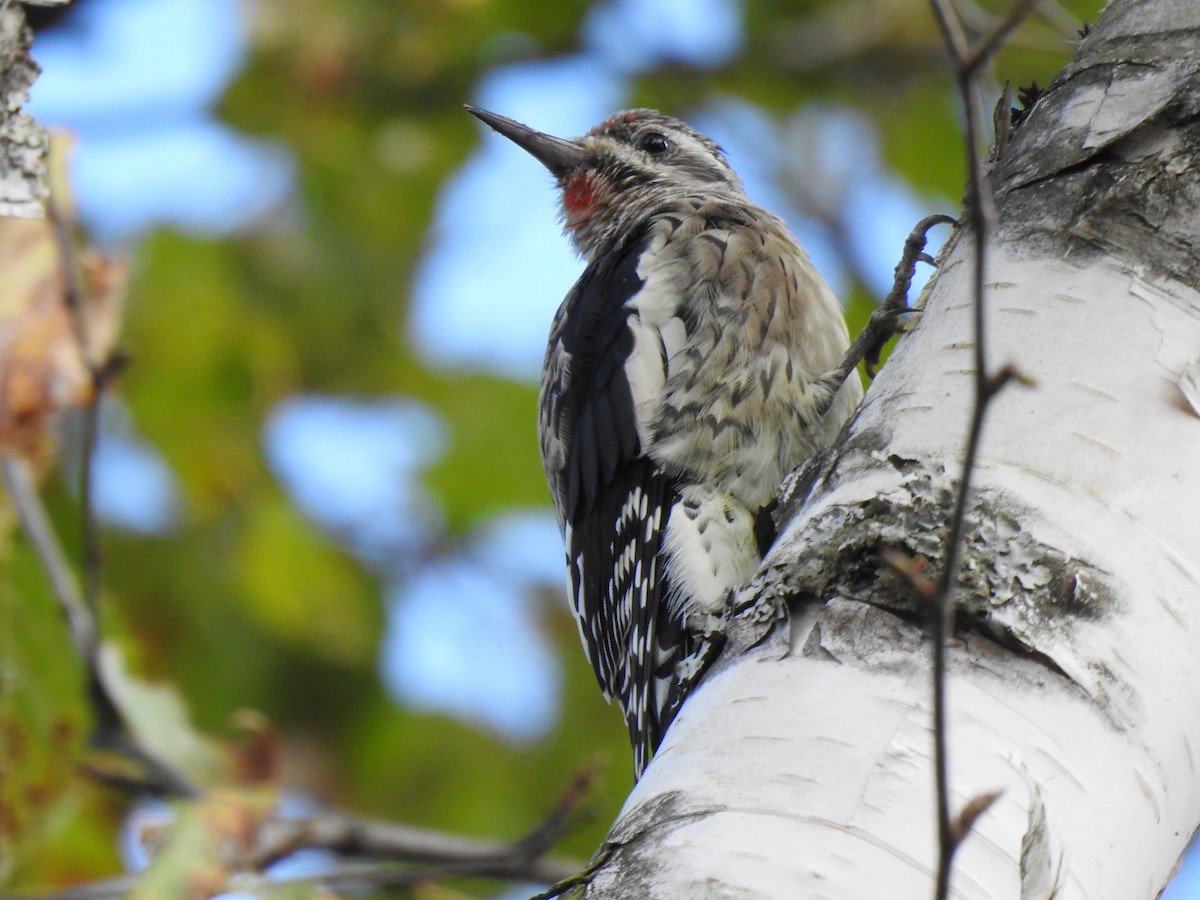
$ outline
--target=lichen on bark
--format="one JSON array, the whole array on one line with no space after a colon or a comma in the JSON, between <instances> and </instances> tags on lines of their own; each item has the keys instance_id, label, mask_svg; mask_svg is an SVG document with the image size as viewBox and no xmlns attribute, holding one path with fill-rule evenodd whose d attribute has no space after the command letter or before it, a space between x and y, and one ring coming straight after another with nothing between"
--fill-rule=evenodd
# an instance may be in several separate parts
<instances>
[{"instance_id":1,"label":"lichen on bark","mask_svg":"<svg viewBox=\"0 0 1200 900\"><path fill-rule=\"evenodd\" d=\"M27 114L22 106L28 97L28 90L40 72L39 66L28 56L33 36L19 4L0 4L0 92L3 96L0 116L0 215L35 218L43 215L43 201L47 194L45 179L49 139L45 129Z\"/></svg>"}]
</instances>

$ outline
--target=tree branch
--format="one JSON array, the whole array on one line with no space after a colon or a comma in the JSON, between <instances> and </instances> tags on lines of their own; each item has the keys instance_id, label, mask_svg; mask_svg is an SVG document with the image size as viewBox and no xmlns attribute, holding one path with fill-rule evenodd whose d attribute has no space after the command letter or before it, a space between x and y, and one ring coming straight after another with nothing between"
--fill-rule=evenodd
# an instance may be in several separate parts
<instances>
[{"instance_id":1,"label":"tree branch","mask_svg":"<svg viewBox=\"0 0 1200 900\"><path fill-rule=\"evenodd\" d=\"M958 569L971 484L989 403L1010 377L989 378L987 366L984 296L985 290L987 241L994 221L994 202L980 154L982 112L979 106L977 76L981 69L1023 19L1031 12L1039 0L1018 0L1004 21L972 51L958 17L949 0L931 0L954 69L957 87L963 106L963 141L968 173L968 187L965 204L974 248L972 283L974 374L973 406L958 486L947 535L944 565L934 592L933 687L936 798L939 855L935 900L945 900L948 896L954 854L979 814L953 819L950 812L948 766L946 640L954 631L955 605L953 595Z\"/></svg>"},{"instance_id":2,"label":"tree branch","mask_svg":"<svg viewBox=\"0 0 1200 900\"><path fill-rule=\"evenodd\" d=\"M85 305L87 296L80 274L76 252L70 229L57 202L53 183L46 203L46 215L53 228L58 247L64 288L64 301L70 316L72 328L81 359L91 381L91 397L83 411L83 425L80 451L79 496L81 523L80 538L84 573L83 600L92 615L97 615L101 580L102 563L98 527L93 504L93 460L98 437L100 404L113 368L108 361L98 359L88 329Z\"/></svg>"},{"instance_id":3,"label":"tree branch","mask_svg":"<svg viewBox=\"0 0 1200 900\"><path fill-rule=\"evenodd\" d=\"M97 717L93 742L121 752L142 765L145 774L133 779L122 776L119 780L89 769L90 774L129 791L145 791L159 795L194 796L198 791L184 775L142 747L130 733L104 679L100 665L98 629L93 611L86 602L44 507L28 462L13 452L2 452L0 456L0 469L6 489L16 509L19 521L48 577L54 597L67 622L73 644L86 669L90 704Z\"/></svg>"},{"instance_id":4,"label":"tree branch","mask_svg":"<svg viewBox=\"0 0 1200 900\"><path fill-rule=\"evenodd\" d=\"M584 867L577 861L546 857L546 853L571 829L595 779L595 767L584 767L577 773L547 816L527 834L511 842L480 840L328 810L299 818L272 816L258 826L253 850L229 861L230 872L224 886L230 890L277 889L288 886L311 886L339 890L413 886L445 878L466 876L554 884L569 880ZM138 873L34 895L41 900L112 900L126 896L140 884ZM273 864L301 850L325 850L339 857L323 872L290 879L272 877L266 870Z\"/></svg>"}]
</instances>

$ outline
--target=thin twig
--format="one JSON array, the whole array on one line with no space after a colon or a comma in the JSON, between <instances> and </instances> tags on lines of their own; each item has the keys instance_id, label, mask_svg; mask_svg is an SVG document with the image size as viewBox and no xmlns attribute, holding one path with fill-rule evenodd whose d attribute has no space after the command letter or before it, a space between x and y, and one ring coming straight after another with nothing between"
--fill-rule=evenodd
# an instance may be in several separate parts
<instances>
[{"instance_id":1,"label":"thin twig","mask_svg":"<svg viewBox=\"0 0 1200 900\"><path fill-rule=\"evenodd\" d=\"M231 875L224 887L231 891L251 893L280 891L290 887L308 887L341 893L374 889L412 887L452 877L478 877L520 882L545 883L551 882L578 868L578 864L552 860L505 860L498 858L435 865L407 866L392 862L336 861L322 872L292 877L276 877L266 873L239 872ZM51 892L10 894L1 895L7 900L118 900L127 896L138 887L139 875L133 874L79 884Z\"/></svg>"},{"instance_id":2,"label":"thin twig","mask_svg":"<svg viewBox=\"0 0 1200 900\"><path fill-rule=\"evenodd\" d=\"M949 0L930 0L942 35L944 44L951 55L956 76L961 75L970 56L970 45L959 18L951 6Z\"/></svg>"},{"instance_id":3,"label":"thin twig","mask_svg":"<svg viewBox=\"0 0 1200 900\"><path fill-rule=\"evenodd\" d=\"M907 297L917 261L933 262L924 251L929 230L939 224L953 224L957 221L949 216L936 214L925 217L912 230L906 241L902 257L895 268L893 286L884 302L873 311L866 324L846 350L839 365L822 375L820 382L826 394L816 409L816 417L824 416L832 404L838 392L861 361L865 362L868 373L872 378L881 352L887 341L901 330L901 317L908 312Z\"/></svg>"},{"instance_id":4,"label":"thin twig","mask_svg":"<svg viewBox=\"0 0 1200 900\"><path fill-rule=\"evenodd\" d=\"M99 406L109 381L121 362L118 357L98 358L89 331L87 316L87 291L82 281L70 227L52 192L45 202L46 215L55 235L63 283L63 297L80 359L90 378L91 397L83 412L83 432L80 451L80 493L83 587L81 591L43 506L27 462L7 453L3 460L4 479L18 509L20 519L51 582L54 595L67 620L76 652L85 664L88 700L95 719L91 741L95 746L116 751L141 765L140 774L112 773L84 765L84 770L100 781L132 793L145 792L161 796L194 796L198 789L178 771L142 746L132 735L105 678L101 665L98 618L102 568L99 529L93 502L93 464L99 428Z\"/></svg>"},{"instance_id":5,"label":"thin twig","mask_svg":"<svg viewBox=\"0 0 1200 900\"><path fill-rule=\"evenodd\" d=\"M533 896L529 900L551 900L576 887L590 883L597 871L607 864L617 848L614 844L605 844L584 869L551 885L549 889Z\"/></svg>"},{"instance_id":6,"label":"thin twig","mask_svg":"<svg viewBox=\"0 0 1200 900\"><path fill-rule=\"evenodd\" d=\"M855 345L861 340L873 342L859 348L868 375L873 378L884 346L891 333L884 332L871 336L867 336L876 318L896 320L908 310L908 297L918 261L933 265L933 260L925 251L928 233L934 227L941 224L957 225L957 220L945 214L934 214L921 219L911 231L905 242L901 258L897 263L893 275L893 286L880 306L871 316L866 327L856 340ZM893 323L889 330L894 333L896 327Z\"/></svg>"},{"instance_id":7,"label":"thin twig","mask_svg":"<svg viewBox=\"0 0 1200 900\"><path fill-rule=\"evenodd\" d=\"M129 895L137 885L138 878L137 874L125 874L107 879L85 882L46 892L20 891L10 891L0 894L0 900L56 900L119 900Z\"/></svg>"},{"instance_id":8,"label":"thin twig","mask_svg":"<svg viewBox=\"0 0 1200 900\"><path fill-rule=\"evenodd\" d=\"M274 818L264 822L259 831L260 849L240 868L246 871L259 871L300 849L323 849L346 858L373 863L377 868L383 863L408 863L409 868L384 870L377 875L394 885L397 878L425 881L451 874L468 874L500 878L516 878L553 882L572 875L582 867L577 862L542 858L550 845L532 847L522 839L506 842L475 839L389 822L360 818L333 810L297 819Z\"/></svg>"},{"instance_id":9,"label":"thin twig","mask_svg":"<svg viewBox=\"0 0 1200 900\"><path fill-rule=\"evenodd\" d=\"M590 796L601 766L594 762L589 762L577 770L551 810L537 825L513 844L513 849L523 853L530 859L539 858L555 845L581 821L588 816L583 803Z\"/></svg>"},{"instance_id":10,"label":"thin twig","mask_svg":"<svg viewBox=\"0 0 1200 900\"><path fill-rule=\"evenodd\" d=\"M94 455L99 433L99 410L111 369L107 362L97 359L89 335L84 304L86 295L80 276L71 233L52 192L46 201L47 216L55 232L64 283L64 297L81 359L89 375L91 386L91 399L84 409L80 459L79 487L81 516L81 540L84 578L83 600L95 616L99 600L102 563L98 525L92 500L93 496Z\"/></svg>"},{"instance_id":11,"label":"thin twig","mask_svg":"<svg viewBox=\"0 0 1200 900\"><path fill-rule=\"evenodd\" d=\"M259 828L257 850L240 865L257 871L301 848L327 850L343 856L386 861L489 868L520 867L539 859L570 830L573 820L595 779L595 768L587 765L577 773L546 817L527 834L513 841L503 842L474 839L383 821L362 818L331 810L299 818L269 818ZM578 871L579 866L564 862L555 866L553 881Z\"/></svg>"},{"instance_id":12,"label":"thin twig","mask_svg":"<svg viewBox=\"0 0 1200 900\"><path fill-rule=\"evenodd\" d=\"M546 849L540 846L535 854L519 840L506 842L467 838L400 824L357 817L333 809L298 818L270 818L259 827L258 849L245 863L246 868L262 869L300 849L322 849L347 857L380 861L432 864L477 865L506 863L516 858L527 860Z\"/></svg>"},{"instance_id":13,"label":"thin twig","mask_svg":"<svg viewBox=\"0 0 1200 900\"><path fill-rule=\"evenodd\" d=\"M981 42L979 49L972 52L960 22L948 0L930 0L954 67L957 87L964 106L964 145L969 179L966 201L974 254L972 278L974 355L973 406L958 489L948 530L943 568L937 581L934 600L933 669L934 745L939 858L935 900L947 899L954 854L975 818L952 820L949 800L946 695L946 642L954 627L953 590L958 571L968 501L988 404L1012 376L988 377L984 299L987 241L995 215L990 187L980 154L980 124L982 117L975 78L979 71L1018 24L1036 6L1037 0L1018 0L1002 24Z\"/></svg>"},{"instance_id":14,"label":"thin twig","mask_svg":"<svg viewBox=\"0 0 1200 900\"><path fill-rule=\"evenodd\" d=\"M971 54L962 28L948 0L932 0L943 35L955 64L957 86L964 105L964 145L967 161L969 184L966 201L974 245L973 291L974 303L974 402L957 493L947 535L945 557L935 590L933 625L933 715L936 812L938 827L938 867L934 900L944 900L948 897L953 858L958 845L955 839L949 801L946 695L946 639L953 631L953 584L958 571L958 562L970 484L980 441L986 405L986 396L983 389L986 377L986 355L983 298L987 225L989 221L979 201L983 193L980 189L977 110L973 76L967 66Z\"/></svg>"},{"instance_id":15,"label":"thin twig","mask_svg":"<svg viewBox=\"0 0 1200 900\"><path fill-rule=\"evenodd\" d=\"M50 581L54 596L66 620L76 652L88 665L94 656L97 637L95 621L85 603L77 582L44 507L28 462L22 456L5 451L0 457L0 468L6 489L17 512L18 519Z\"/></svg>"},{"instance_id":16,"label":"thin twig","mask_svg":"<svg viewBox=\"0 0 1200 900\"><path fill-rule=\"evenodd\" d=\"M95 617L83 598L72 570L44 507L28 462L16 453L0 452L0 474L17 513L20 524L49 579L53 595L67 623L73 646L85 666L89 701L96 718L93 740L97 745L116 750L141 764L144 773L136 778L125 775L111 777L89 770L99 778L132 791L147 792L158 795L191 796L197 792L195 787L181 774L141 746L131 735L104 679L100 662L98 630Z\"/></svg>"},{"instance_id":17,"label":"thin twig","mask_svg":"<svg viewBox=\"0 0 1200 900\"><path fill-rule=\"evenodd\" d=\"M546 852L567 832L570 820L588 794L595 777L594 767L585 767L578 772L548 815L524 837L505 842L469 838L437 831L358 817L332 810L297 818L271 817L259 826L255 852L231 861L232 871L224 887L230 890L278 889L289 886L313 886L336 890L409 887L451 877L467 876L550 884L569 882L584 867L581 862L545 857ZM108 900L125 896L137 886L136 874L73 886L59 891L36 895L39 900ZM265 871L273 864L302 849L322 849L341 857L319 872L295 878L277 878Z\"/></svg>"},{"instance_id":18,"label":"thin twig","mask_svg":"<svg viewBox=\"0 0 1200 900\"><path fill-rule=\"evenodd\" d=\"M98 713L98 717L109 724L100 726L93 735L92 742L96 747L114 752L139 765L140 770L132 774L105 770L87 764L81 765L81 771L98 782L133 796L146 795L163 798L195 799L202 790L179 771L143 747L130 733L123 718L111 699L111 694L96 672L91 672L89 682L93 709L110 711Z\"/></svg>"},{"instance_id":19,"label":"thin twig","mask_svg":"<svg viewBox=\"0 0 1200 900\"><path fill-rule=\"evenodd\" d=\"M968 74L973 75L985 66L1020 24L1039 4L1042 0L1018 0L1003 22L988 35L972 54Z\"/></svg>"},{"instance_id":20,"label":"thin twig","mask_svg":"<svg viewBox=\"0 0 1200 900\"><path fill-rule=\"evenodd\" d=\"M471 862L409 867L393 864L342 862L335 864L325 873L289 878L275 878L264 875L239 875L231 878L227 886L234 891L244 887L248 882L260 888L282 888L290 886L310 886L345 893L372 889L413 887L455 877L476 877L518 882L544 883L552 881L565 870L572 868L575 864L549 860L496 859Z\"/></svg>"}]
</instances>

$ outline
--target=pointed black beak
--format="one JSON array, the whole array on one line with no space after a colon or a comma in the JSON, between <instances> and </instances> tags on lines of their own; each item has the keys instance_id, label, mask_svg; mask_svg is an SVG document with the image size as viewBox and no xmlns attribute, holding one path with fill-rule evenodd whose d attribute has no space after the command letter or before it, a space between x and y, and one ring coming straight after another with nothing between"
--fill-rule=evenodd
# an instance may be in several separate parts
<instances>
[{"instance_id":1,"label":"pointed black beak","mask_svg":"<svg viewBox=\"0 0 1200 900\"><path fill-rule=\"evenodd\" d=\"M593 167L594 159L591 153L574 142L536 131L521 123L507 117L468 105L463 105L467 111L502 135L506 137L528 152L544 165L556 178L562 179L573 170Z\"/></svg>"}]
</instances>

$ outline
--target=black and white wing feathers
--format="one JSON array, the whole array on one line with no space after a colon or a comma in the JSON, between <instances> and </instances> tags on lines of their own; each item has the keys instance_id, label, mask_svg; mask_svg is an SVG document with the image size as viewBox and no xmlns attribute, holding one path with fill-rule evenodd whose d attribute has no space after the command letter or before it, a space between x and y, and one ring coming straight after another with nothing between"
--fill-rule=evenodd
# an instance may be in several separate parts
<instances>
[{"instance_id":1,"label":"black and white wing feathers","mask_svg":"<svg viewBox=\"0 0 1200 900\"><path fill-rule=\"evenodd\" d=\"M668 615L669 577L663 564L662 542L670 511L678 499L678 484L644 455L639 438L635 390L628 375L635 344L627 303L643 286L636 270L643 243L636 238L588 266L563 303L552 327L541 388L539 428L543 459L565 537L573 610L585 650L605 694L621 704L633 745L636 775L640 775L680 702L675 666L690 642L681 624ZM649 362L665 368L665 358Z\"/></svg>"}]
</instances>

